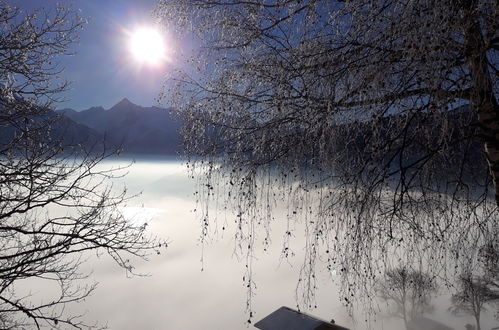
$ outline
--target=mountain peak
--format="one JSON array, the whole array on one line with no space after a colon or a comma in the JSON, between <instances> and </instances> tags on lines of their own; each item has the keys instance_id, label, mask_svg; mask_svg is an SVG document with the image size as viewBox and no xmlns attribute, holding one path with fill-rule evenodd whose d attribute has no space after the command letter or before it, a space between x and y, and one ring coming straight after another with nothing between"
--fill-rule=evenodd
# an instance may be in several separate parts
<instances>
[{"instance_id":1,"label":"mountain peak","mask_svg":"<svg viewBox=\"0 0 499 330\"><path fill-rule=\"evenodd\" d=\"M128 98L125 97L114 106L112 107L121 106L126 106L135 105L135 104L131 102Z\"/></svg>"},{"instance_id":2,"label":"mountain peak","mask_svg":"<svg viewBox=\"0 0 499 330\"><path fill-rule=\"evenodd\" d=\"M120 111L127 110L125 111L132 110L136 110L140 108L142 108L141 107L133 103L128 99L126 98L124 98L116 104L112 107L111 106L110 110L122 110Z\"/></svg>"}]
</instances>

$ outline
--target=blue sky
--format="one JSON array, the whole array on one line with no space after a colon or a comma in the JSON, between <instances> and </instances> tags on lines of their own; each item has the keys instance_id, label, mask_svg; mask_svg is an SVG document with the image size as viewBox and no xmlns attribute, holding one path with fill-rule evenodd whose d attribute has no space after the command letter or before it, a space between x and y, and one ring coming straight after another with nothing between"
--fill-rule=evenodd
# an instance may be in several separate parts
<instances>
[{"instance_id":1,"label":"blue sky","mask_svg":"<svg viewBox=\"0 0 499 330\"><path fill-rule=\"evenodd\" d=\"M155 23L150 15L158 0L43 0L11 0L7 3L28 11L38 8L53 8L58 4L65 6L70 5L74 8L80 10L80 15L90 21L81 33L79 42L73 46L74 56L61 58L61 62L65 69L62 77L72 82L71 89L63 95L67 101L56 106L58 108L70 107L76 110L81 110L94 106L110 107L125 97L138 104L148 106L157 104L156 100L164 80L165 73L172 68L168 62L161 67L140 66L130 58L127 42L126 31L131 31L135 27Z\"/></svg>"}]
</instances>

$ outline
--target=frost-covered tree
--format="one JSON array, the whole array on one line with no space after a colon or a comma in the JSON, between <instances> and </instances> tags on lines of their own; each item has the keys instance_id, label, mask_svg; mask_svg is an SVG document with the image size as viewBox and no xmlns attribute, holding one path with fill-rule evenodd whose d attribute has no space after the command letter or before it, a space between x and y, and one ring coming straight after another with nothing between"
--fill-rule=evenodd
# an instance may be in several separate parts
<instances>
[{"instance_id":1,"label":"frost-covered tree","mask_svg":"<svg viewBox=\"0 0 499 330\"><path fill-rule=\"evenodd\" d=\"M75 41L84 22L74 11L66 8L55 8L26 13L0 0L0 328L5 329L81 329L94 328L95 323L88 323L81 315L68 313L68 304L84 300L96 286L85 279L90 275L80 267L90 257L90 252L110 255L120 267L133 272L133 261L161 248L163 242L148 235L145 226L132 224L120 214L119 207L130 197L108 185L108 180L120 174L99 165L102 160L113 153L101 148L88 149L79 144L85 137L67 137L68 123L54 114L50 107L68 84L57 80L61 69L58 58L69 53L68 48Z\"/></svg>"},{"instance_id":2,"label":"frost-covered tree","mask_svg":"<svg viewBox=\"0 0 499 330\"><path fill-rule=\"evenodd\" d=\"M481 313L485 308L486 303L491 300L491 295L492 293L486 282L481 278L475 278L469 274L462 274L458 280L458 287L457 292L453 294L451 298L452 304L451 311L456 314L463 312L471 315L475 318L477 330L481 330L480 319Z\"/></svg>"},{"instance_id":3,"label":"frost-covered tree","mask_svg":"<svg viewBox=\"0 0 499 330\"><path fill-rule=\"evenodd\" d=\"M491 303L495 305L496 311L495 316L499 319L499 236L496 235L489 240L481 249L479 255L481 263L483 267L483 275L481 280L486 286L488 290L488 299Z\"/></svg>"},{"instance_id":4,"label":"frost-covered tree","mask_svg":"<svg viewBox=\"0 0 499 330\"><path fill-rule=\"evenodd\" d=\"M438 272L446 266L443 260L456 260L484 243L484 234L497 219L499 183L499 113L497 105L498 41L498 14L496 0L361 0L349 1L317 0L160 0L156 12L170 32L185 37L184 45L192 46L180 57L188 59L167 83L164 98L173 102L186 119L184 134L189 154L202 157L204 180L199 198L206 202L216 193L226 193L226 202L236 210L237 240L246 254L249 270L258 236L267 245L275 200L281 198L288 202L289 223L302 218L306 227L306 255L299 283L308 306L314 293L316 259L327 260L328 267L343 269L345 297L350 298L350 290L368 288L376 274L383 274L386 261L412 264L417 258L434 264L433 271ZM203 235L209 233L210 216L202 214ZM291 228L284 233L285 242L292 236ZM286 242L282 254L286 257L290 250ZM252 288L251 276L246 276L248 287ZM193 159L194 170L200 164Z\"/></svg>"},{"instance_id":5,"label":"frost-covered tree","mask_svg":"<svg viewBox=\"0 0 499 330\"><path fill-rule=\"evenodd\" d=\"M389 270L385 273L385 278L380 280L379 284L376 287L377 295L388 303L394 304L395 308L393 315L403 319L406 330L408 322L422 316L424 313L432 310L430 303L433 295L437 292L437 286L433 278L422 272L402 267Z\"/></svg>"}]
</instances>

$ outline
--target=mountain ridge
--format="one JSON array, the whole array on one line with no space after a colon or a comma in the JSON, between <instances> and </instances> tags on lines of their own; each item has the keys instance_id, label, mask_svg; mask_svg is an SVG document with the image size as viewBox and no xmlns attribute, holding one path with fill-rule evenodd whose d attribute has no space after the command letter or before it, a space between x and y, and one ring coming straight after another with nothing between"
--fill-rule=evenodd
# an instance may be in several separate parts
<instances>
[{"instance_id":1,"label":"mountain ridge","mask_svg":"<svg viewBox=\"0 0 499 330\"><path fill-rule=\"evenodd\" d=\"M181 120L174 112L172 108L162 108L154 106L146 107L135 104L125 97L117 103L107 110L100 106L95 106L85 110L77 111L69 108L55 111L59 114L70 119L75 122L97 132L103 136L108 144L112 146L121 148L124 153L139 154L165 154L170 155L179 153L181 150L181 140L179 132L181 124Z\"/></svg>"}]
</instances>

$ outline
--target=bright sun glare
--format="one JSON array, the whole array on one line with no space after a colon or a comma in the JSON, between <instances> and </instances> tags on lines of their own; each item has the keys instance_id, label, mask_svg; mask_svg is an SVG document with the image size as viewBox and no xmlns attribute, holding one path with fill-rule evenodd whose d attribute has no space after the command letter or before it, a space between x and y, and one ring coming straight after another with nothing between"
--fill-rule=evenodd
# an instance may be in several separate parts
<instances>
[{"instance_id":1,"label":"bright sun glare","mask_svg":"<svg viewBox=\"0 0 499 330\"><path fill-rule=\"evenodd\" d=\"M152 28L141 28L132 32L130 36L130 49L135 59L140 62L150 65L159 65L165 58L165 48L164 39L160 32Z\"/></svg>"}]
</instances>

